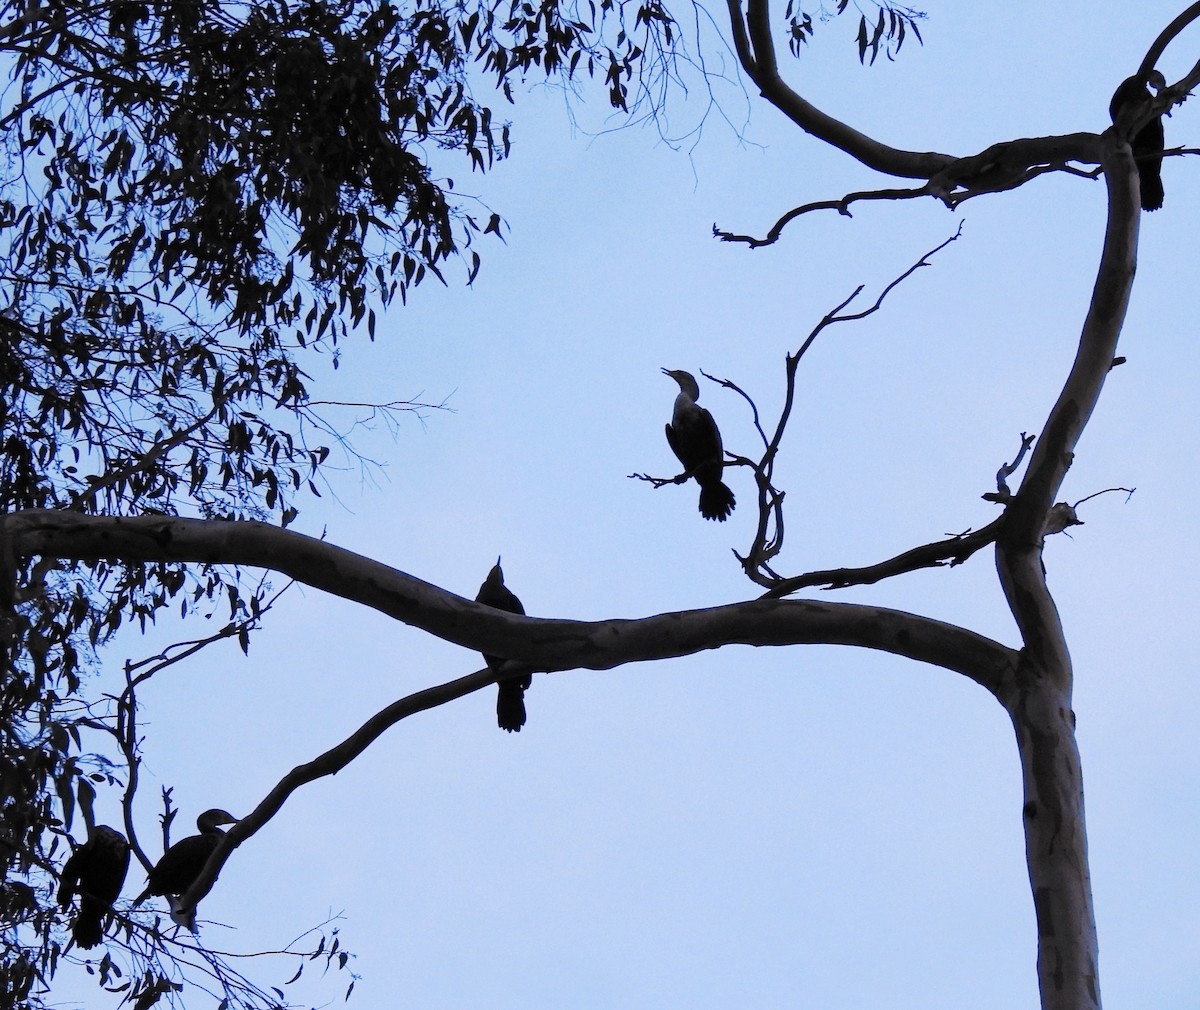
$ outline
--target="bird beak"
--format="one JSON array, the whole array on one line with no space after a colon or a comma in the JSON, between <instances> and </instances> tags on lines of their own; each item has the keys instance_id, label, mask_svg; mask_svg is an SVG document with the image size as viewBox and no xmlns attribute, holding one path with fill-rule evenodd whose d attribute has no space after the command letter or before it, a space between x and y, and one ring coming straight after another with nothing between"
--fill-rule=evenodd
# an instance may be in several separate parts
<instances>
[{"instance_id":1,"label":"bird beak","mask_svg":"<svg viewBox=\"0 0 1200 1010\"><path fill-rule=\"evenodd\" d=\"M498 566L502 565L501 564L501 556L498 556L496 564Z\"/></svg>"}]
</instances>

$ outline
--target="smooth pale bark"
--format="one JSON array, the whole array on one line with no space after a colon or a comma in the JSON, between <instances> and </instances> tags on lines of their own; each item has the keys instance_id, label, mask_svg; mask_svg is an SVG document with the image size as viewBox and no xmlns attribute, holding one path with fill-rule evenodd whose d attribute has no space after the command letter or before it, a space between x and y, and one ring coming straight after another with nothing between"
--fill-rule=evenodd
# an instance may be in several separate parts
<instances>
[{"instance_id":1,"label":"smooth pale bark","mask_svg":"<svg viewBox=\"0 0 1200 1010\"><path fill-rule=\"evenodd\" d=\"M593 622L537 618L505 613L470 601L379 562L305 535L263 523L199 520L154 516L126 518L90 516L68 511L30 510L0 517L0 539L15 556L45 555L65 559L137 562L168 561L249 566L277 571L309 585L373 608L400 621L477 652L507 656L540 670L609 669L622 664L681 656L727 645L783 646L801 644L854 645L888 652L960 672L996 693L1015 665L1014 651L983 636L940 621L886 608L848 603L763 599L705 609Z\"/></svg>"},{"instance_id":2,"label":"smooth pale bark","mask_svg":"<svg viewBox=\"0 0 1200 1010\"><path fill-rule=\"evenodd\" d=\"M1025 644L1011 691L1000 694L1013 722L1021 762L1024 791L1023 817L1028 867L1038 927L1038 974L1042 1010L1099 1010L1098 943L1089 872L1082 775L1071 702L1074 675L1061 621L1046 582L1042 551L1046 520L1113 362L1135 273L1140 211L1137 171L1128 145L1109 135L1106 140L1103 164L1108 196L1107 227L1098 275L1073 366L1059 398L1050 413L1018 493L1006 511L1008 518L997 540L997 565L1001 583Z\"/></svg>"}]
</instances>

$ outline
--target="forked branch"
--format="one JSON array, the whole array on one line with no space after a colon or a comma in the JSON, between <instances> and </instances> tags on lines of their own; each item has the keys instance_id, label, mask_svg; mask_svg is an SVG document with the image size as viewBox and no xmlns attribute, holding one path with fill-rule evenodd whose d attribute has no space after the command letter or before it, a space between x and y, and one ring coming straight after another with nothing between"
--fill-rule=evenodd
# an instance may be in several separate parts
<instances>
[{"instance_id":1,"label":"forked branch","mask_svg":"<svg viewBox=\"0 0 1200 1010\"><path fill-rule=\"evenodd\" d=\"M847 311L864 290L862 284L826 314L809 333L799 348L785 358L785 395L779 417L770 436L766 435L761 425L759 411L752 397L730 380L706 376L742 396L753 409L755 425L764 443L764 453L756 462L744 457L735 457L735 464L749 466L755 474L757 495L757 524L751 544L745 555L735 554L748 577L763 588L776 591L782 585L794 582L776 573L770 565L782 550L784 542L783 492L775 485L775 465L795 402L799 364L818 336L835 324L862 320L879 311L888 295L920 269L931 265L931 258L962 236L961 222L954 234L926 253L883 287L873 303L860 310ZM813 576L800 576L801 584L768 596L784 595L806 585L826 584L823 578L815 583L805 582Z\"/></svg>"}]
</instances>

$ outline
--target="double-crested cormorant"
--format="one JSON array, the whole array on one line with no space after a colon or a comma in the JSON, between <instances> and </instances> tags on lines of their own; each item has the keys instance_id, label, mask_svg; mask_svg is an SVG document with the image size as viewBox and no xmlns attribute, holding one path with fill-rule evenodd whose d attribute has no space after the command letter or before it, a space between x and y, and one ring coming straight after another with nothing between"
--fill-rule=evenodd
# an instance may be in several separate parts
<instances>
[{"instance_id":1,"label":"double-crested cormorant","mask_svg":"<svg viewBox=\"0 0 1200 1010\"><path fill-rule=\"evenodd\" d=\"M186 837L171 845L149 872L147 886L134 902L135 907L152 895L167 896L172 908L173 919L177 910L175 898L185 893L201 872L225 833L220 826L237 823L237 819L221 808L208 809L197 818L199 834ZM194 915L182 922L195 932Z\"/></svg>"},{"instance_id":2,"label":"double-crested cormorant","mask_svg":"<svg viewBox=\"0 0 1200 1010\"><path fill-rule=\"evenodd\" d=\"M527 720L523 694L531 685L531 673L499 681L496 710L499 727L509 732L519 732ZM521 602L505 585L499 557L478 591L476 602L507 612L524 615L525 611ZM495 672L507 661L502 657L483 655L487 666Z\"/></svg>"},{"instance_id":3,"label":"double-crested cormorant","mask_svg":"<svg viewBox=\"0 0 1200 1010\"><path fill-rule=\"evenodd\" d=\"M699 388L695 378L687 371L665 369L661 370L679 384L680 391L675 400L671 422L665 427L668 443L685 470L693 476L700 487L699 510L705 519L724 522L735 508L735 498L731 489L722 482L723 462L723 448L720 432L710 413L698 406Z\"/></svg>"},{"instance_id":4,"label":"double-crested cormorant","mask_svg":"<svg viewBox=\"0 0 1200 1010\"><path fill-rule=\"evenodd\" d=\"M90 949L100 944L103 937L106 916L111 916L113 903L119 895L124 883L130 860L130 847L124 835L106 824L89 829L88 840L76 849L64 866L60 877L59 902L64 909L69 905L73 894L80 895L80 907L72 927L72 935L79 948Z\"/></svg>"},{"instance_id":5,"label":"double-crested cormorant","mask_svg":"<svg viewBox=\"0 0 1200 1010\"><path fill-rule=\"evenodd\" d=\"M1131 139L1131 147L1137 162L1139 176L1141 208L1150 212L1163 206L1164 190L1161 177L1162 155L1165 145L1165 138L1161 114L1148 121ZM1154 97L1147 84L1159 91L1166 83L1162 73L1152 69L1146 74L1138 74L1126 79L1117 89L1111 100L1109 109L1111 118L1116 125L1121 108L1131 104L1143 104Z\"/></svg>"}]
</instances>

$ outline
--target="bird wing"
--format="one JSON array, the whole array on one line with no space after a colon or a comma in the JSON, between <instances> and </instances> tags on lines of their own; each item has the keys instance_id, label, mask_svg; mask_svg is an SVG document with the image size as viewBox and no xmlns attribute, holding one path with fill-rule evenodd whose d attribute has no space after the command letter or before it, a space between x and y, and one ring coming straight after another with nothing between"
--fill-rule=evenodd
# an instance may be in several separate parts
<instances>
[{"instance_id":1,"label":"bird wing","mask_svg":"<svg viewBox=\"0 0 1200 1010\"><path fill-rule=\"evenodd\" d=\"M675 430L670 422L665 425L665 432L668 443L674 454L680 462L687 466L678 444Z\"/></svg>"},{"instance_id":2,"label":"bird wing","mask_svg":"<svg viewBox=\"0 0 1200 1010\"><path fill-rule=\"evenodd\" d=\"M677 423L666 425L667 438L672 450L687 471L693 471L705 464L719 464L723 457L723 452L721 436L712 415L706 409L695 406L677 419Z\"/></svg>"},{"instance_id":3,"label":"bird wing","mask_svg":"<svg viewBox=\"0 0 1200 1010\"><path fill-rule=\"evenodd\" d=\"M710 441L715 447L714 457L717 461L721 461L724 455L721 434L711 413L706 408L699 408L699 424L705 431Z\"/></svg>"},{"instance_id":4,"label":"bird wing","mask_svg":"<svg viewBox=\"0 0 1200 1010\"><path fill-rule=\"evenodd\" d=\"M506 587L501 587L504 598L504 602L500 605L500 609L506 610L512 613L521 615L525 614L524 608L519 598Z\"/></svg>"},{"instance_id":5,"label":"bird wing","mask_svg":"<svg viewBox=\"0 0 1200 1010\"><path fill-rule=\"evenodd\" d=\"M151 894L180 894L187 890L202 870L212 852L217 846L223 833L213 832L185 837L169 847L150 872L148 888Z\"/></svg>"},{"instance_id":6,"label":"bird wing","mask_svg":"<svg viewBox=\"0 0 1200 1010\"><path fill-rule=\"evenodd\" d=\"M60 874L60 886L58 894L59 903L64 908L68 906L75 891L87 857L85 851L88 843L84 843L69 857Z\"/></svg>"},{"instance_id":7,"label":"bird wing","mask_svg":"<svg viewBox=\"0 0 1200 1010\"><path fill-rule=\"evenodd\" d=\"M1122 109L1128 105L1145 103L1151 100L1154 96L1147 86L1144 76L1135 75L1123 81L1118 87L1112 97L1109 108L1110 117L1115 125Z\"/></svg>"}]
</instances>

